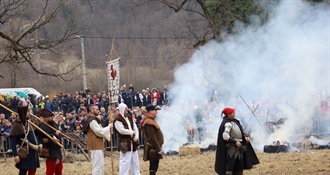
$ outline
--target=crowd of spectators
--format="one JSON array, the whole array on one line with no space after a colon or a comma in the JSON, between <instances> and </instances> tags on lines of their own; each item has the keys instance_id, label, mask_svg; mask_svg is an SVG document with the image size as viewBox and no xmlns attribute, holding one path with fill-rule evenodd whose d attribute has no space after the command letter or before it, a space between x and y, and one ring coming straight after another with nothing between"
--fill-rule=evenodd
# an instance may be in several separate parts
<instances>
[{"instance_id":1,"label":"crowd of spectators","mask_svg":"<svg viewBox=\"0 0 330 175\"><path fill-rule=\"evenodd\" d=\"M109 119L108 117L110 113L109 108L110 102L109 95L106 91L94 93L88 89L84 90L77 91L72 94L68 92L62 93L62 92L52 97L47 96L41 96L38 98L34 95L30 94L26 99L22 99L18 96L8 99L4 95L4 99L0 101L0 103L15 112L17 112L17 106L30 105L34 114L38 116L38 111L39 111L45 108L54 112L54 120L62 132L73 132L79 136L83 136L82 130L84 122L87 117L87 106L94 104L98 106L100 110L99 117L103 126L109 125ZM140 125L140 120L142 119L144 106L149 104L160 105L165 105L169 103L166 85L161 91L157 88L151 89L147 88L140 90L135 90L131 83L128 87L124 84L120 89L120 94L115 106L121 103L125 103L129 108L138 126ZM18 117L13 113L0 106L0 125L1 135L5 136L9 134L12 122ZM71 143L65 141L66 148L71 147Z\"/></svg>"}]
</instances>

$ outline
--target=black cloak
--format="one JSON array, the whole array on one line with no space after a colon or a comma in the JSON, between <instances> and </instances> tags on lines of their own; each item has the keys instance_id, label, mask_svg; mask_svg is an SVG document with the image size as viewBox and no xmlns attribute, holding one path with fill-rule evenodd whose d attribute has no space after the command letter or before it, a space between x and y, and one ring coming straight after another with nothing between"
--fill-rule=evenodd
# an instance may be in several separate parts
<instances>
[{"instance_id":1,"label":"black cloak","mask_svg":"<svg viewBox=\"0 0 330 175\"><path fill-rule=\"evenodd\" d=\"M227 151L226 147L225 146L225 141L222 136L223 133L225 128L224 127L227 122L234 121L240 127L243 137L243 139L245 136L242 127L240 123L237 119L229 119L229 118L225 116L219 128L217 144L216 156L215 163L215 170L218 174L223 175L225 175L226 171ZM252 168L253 165L258 164L259 164L259 161L257 157L251 144L250 143L246 143L244 138L243 140L243 145L247 146L246 147L246 151L243 154L244 165L244 169L248 169Z\"/></svg>"}]
</instances>

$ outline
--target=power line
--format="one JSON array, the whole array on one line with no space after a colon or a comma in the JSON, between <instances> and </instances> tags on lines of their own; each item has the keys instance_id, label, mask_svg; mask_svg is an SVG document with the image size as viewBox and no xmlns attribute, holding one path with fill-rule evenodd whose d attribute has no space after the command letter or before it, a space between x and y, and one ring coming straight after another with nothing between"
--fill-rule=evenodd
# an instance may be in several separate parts
<instances>
[{"instance_id":1,"label":"power line","mask_svg":"<svg viewBox=\"0 0 330 175\"><path fill-rule=\"evenodd\" d=\"M101 37L93 36L83 36L83 38L105 39L111 39L113 38L118 39L135 40L139 39L140 40L164 40L168 39L185 40L194 40L197 38L188 37L190 38L184 37L124 37L108 36L99 36Z\"/></svg>"}]
</instances>

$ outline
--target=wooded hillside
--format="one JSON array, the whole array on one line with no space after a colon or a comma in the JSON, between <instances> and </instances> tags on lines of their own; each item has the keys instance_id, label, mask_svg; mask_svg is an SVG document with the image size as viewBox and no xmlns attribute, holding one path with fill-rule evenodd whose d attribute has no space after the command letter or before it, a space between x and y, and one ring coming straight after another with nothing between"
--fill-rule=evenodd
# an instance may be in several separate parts
<instances>
[{"instance_id":1,"label":"wooded hillside","mask_svg":"<svg viewBox=\"0 0 330 175\"><path fill-rule=\"evenodd\" d=\"M21 14L7 13L3 7L1 13L3 22L0 31L9 31L13 28L20 29L38 19L44 19L43 15L38 14L46 2L54 6L56 1L63 3L56 17L49 21L57 21L56 25L45 25L30 32L23 38L26 45L34 44L27 53L31 58L28 63L12 61L15 55L11 57L10 61L0 61L1 77L0 87L34 87L44 94L49 94L58 91L66 91L71 92L82 89L81 64L81 44L77 35L84 39L85 52L87 71L87 86L93 91L102 91L107 89L106 68L105 64L109 57L112 41L114 38L114 50L113 59L121 56L121 84L132 84L138 89L149 87L161 87L173 81L173 72L176 66L187 62L197 47L193 47L199 42L202 43L210 39L222 39L217 37L218 31L212 35L206 33L211 23L201 19L201 15L183 9L192 9L205 14L203 7L214 14L208 14L213 18L218 18L222 8L234 8L240 12L239 8L256 7L251 5L251 1L235 1L236 4L228 4L233 2L225 0L199 1L181 1L185 3L182 9L176 12L165 3L175 1L165 1L155 2L151 0L60 0L49 1L20 0L27 6L19 7L25 10ZM64 23L70 24L73 30L61 44L56 45L56 50L43 50L48 41L62 35ZM53 76L39 75L29 65L35 65L35 70L60 74L67 71L63 76L66 81ZM6 41L0 40L3 46L1 53L5 53ZM254 10L266 18L265 10ZM243 15L247 15L255 12L249 8ZM237 14L236 19L246 20ZM7 4L4 1L1 6L6 8ZM234 24L232 18L229 26ZM276 4L277 0L272 0L271 2ZM231 9L228 14L234 13ZM4 17L9 17L5 21Z\"/></svg>"},{"instance_id":2,"label":"wooded hillside","mask_svg":"<svg viewBox=\"0 0 330 175\"><path fill-rule=\"evenodd\" d=\"M122 68L121 73L121 83L132 84L142 87L151 86L162 86L171 82L174 67L187 61L195 49L192 47L193 39L178 39L184 37L180 24L185 15L180 13L175 13L159 4L155 3L148 4L144 6L137 7L128 0L114 0L110 1L102 0L95 1L89 0L82 0L78 1L69 1L62 10L60 16L61 20L67 20L73 16L77 24L77 34L85 39L85 52L87 71L87 86L96 91L102 90L106 90L107 85L106 83L105 64L108 59L112 41L114 37L114 46L116 53L113 58L121 57L120 63ZM66 75L76 78L76 80L65 82L56 78L43 75L37 75L27 64L21 64L13 66L10 64L0 64L1 74L4 78L1 78L1 87L11 87L14 83L16 87L26 87L30 86L40 90L43 94L48 94L52 89L62 91L67 91L71 92L77 90L82 89L81 66L77 67L74 75ZM57 67L56 60L59 58L51 53L38 51L41 69L46 70L58 69L58 71L67 69L70 65L79 64L81 57L81 47L79 39L73 36L68 41L60 46L62 53L60 56L65 58L61 67ZM39 41L48 39L53 37L58 33L50 28L43 28L38 30L37 36ZM33 34L29 39L33 42ZM38 64L36 58L34 64ZM12 25L21 25L20 23L14 24Z\"/></svg>"}]
</instances>

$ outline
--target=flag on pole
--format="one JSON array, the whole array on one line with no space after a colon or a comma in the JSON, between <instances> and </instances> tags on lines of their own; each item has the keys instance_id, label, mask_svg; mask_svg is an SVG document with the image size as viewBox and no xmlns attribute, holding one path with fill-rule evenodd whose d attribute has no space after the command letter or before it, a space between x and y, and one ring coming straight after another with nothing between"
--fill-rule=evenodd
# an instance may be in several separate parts
<instances>
[{"instance_id":1,"label":"flag on pole","mask_svg":"<svg viewBox=\"0 0 330 175\"><path fill-rule=\"evenodd\" d=\"M120 92L119 88L120 82L119 83L120 78L120 74L119 70L120 66L119 67L119 62L120 56L119 58L107 62L107 71L108 83L108 87L109 93L110 103L114 103L118 102L119 92Z\"/></svg>"}]
</instances>

